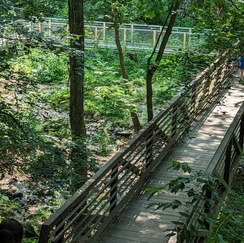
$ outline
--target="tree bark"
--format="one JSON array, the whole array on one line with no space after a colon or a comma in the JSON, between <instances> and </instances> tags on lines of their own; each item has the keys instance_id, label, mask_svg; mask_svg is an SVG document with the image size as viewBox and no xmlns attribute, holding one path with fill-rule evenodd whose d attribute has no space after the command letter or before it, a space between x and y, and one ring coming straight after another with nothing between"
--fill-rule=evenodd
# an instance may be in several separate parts
<instances>
[{"instance_id":1,"label":"tree bark","mask_svg":"<svg viewBox=\"0 0 244 243\"><path fill-rule=\"evenodd\" d=\"M123 51L121 46L120 39L119 30L119 26L118 11L116 7L113 7L113 17L114 27L115 41L117 48L119 57L121 73L124 80L125 85L127 84L128 80L128 75L125 66Z\"/></svg>"},{"instance_id":2,"label":"tree bark","mask_svg":"<svg viewBox=\"0 0 244 243\"><path fill-rule=\"evenodd\" d=\"M70 68L69 72L70 84L70 124L71 132L73 143L70 156L72 168L71 181L73 186L75 190L79 188L86 182L87 178L87 158L85 150L85 145L82 138L86 133L84 117L84 27L83 4L83 0L68 0L69 14L69 27L71 38L70 44L71 48L70 59Z\"/></svg>"},{"instance_id":3,"label":"tree bark","mask_svg":"<svg viewBox=\"0 0 244 243\"><path fill-rule=\"evenodd\" d=\"M71 37L71 48L73 48L72 54L70 56L70 76L69 74L70 80L70 117L71 135L78 136L86 134L85 124L84 117L84 27L83 4L83 0L69 0L69 26Z\"/></svg>"},{"instance_id":4,"label":"tree bark","mask_svg":"<svg viewBox=\"0 0 244 243\"><path fill-rule=\"evenodd\" d=\"M170 18L168 26L165 34L161 42L155 61L151 64L153 53L152 54L150 58L148 60L148 66L146 78L147 99L147 108L148 122L152 120L153 116L153 105L152 100L153 94L152 83L153 77L158 67L161 60L167 43L172 31L177 14L177 9L178 11L180 4L178 0L173 6L170 11L168 16L170 16Z\"/></svg>"},{"instance_id":5,"label":"tree bark","mask_svg":"<svg viewBox=\"0 0 244 243\"><path fill-rule=\"evenodd\" d=\"M125 89L125 95L128 91L128 75L125 67L124 56L120 41L119 26L119 22L118 11L116 7L114 6L112 7L113 15L114 31L115 37L115 41L118 52L120 64L121 74L124 81ZM141 127L138 116L137 115L135 112L130 111L130 113L132 120L135 133L136 132L138 132L141 128Z\"/></svg>"}]
</instances>

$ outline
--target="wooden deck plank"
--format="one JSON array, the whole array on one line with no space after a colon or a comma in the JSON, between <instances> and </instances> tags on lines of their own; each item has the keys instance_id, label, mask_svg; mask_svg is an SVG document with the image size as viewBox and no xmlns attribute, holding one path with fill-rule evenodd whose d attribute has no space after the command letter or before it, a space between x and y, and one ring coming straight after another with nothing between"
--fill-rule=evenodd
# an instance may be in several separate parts
<instances>
[{"instance_id":1,"label":"wooden deck plank","mask_svg":"<svg viewBox=\"0 0 244 243\"><path fill-rule=\"evenodd\" d=\"M208 117L197 122L191 131L183 136L171 150L165 158L156 168L151 174L144 188L151 187L159 187L182 174L182 172L173 172L167 169L171 166L173 159L183 162L187 162L193 168L197 170L206 170L213 156L238 110L244 100L244 86L236 83L225 95L221 102L211 111ZM174 210L168 209L164 211L155 211L151 208L147 210L149 193L142 188L133 198L130 203L126 206L103 234L98 242L103 243L131 243L135 242L142 243L157 243L168 242L172 243L176 242L175 237L169 240L165 236L164 230L172 226L171 220L179 220L180 216L177 212L182 209ZM186 195L182 193L173 194L168 192L164 192L159 195L152 198L151 202L168 202L174 199L182 201L186 200Z\"/></svg>"}]
</instances>

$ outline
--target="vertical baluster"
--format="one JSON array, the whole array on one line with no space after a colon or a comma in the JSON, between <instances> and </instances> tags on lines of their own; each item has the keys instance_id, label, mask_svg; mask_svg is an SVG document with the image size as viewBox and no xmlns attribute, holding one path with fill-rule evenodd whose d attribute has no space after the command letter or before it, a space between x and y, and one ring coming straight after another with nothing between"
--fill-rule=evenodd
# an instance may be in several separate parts
<instances>
[{"instance_id":1,"label":"vertical baluster","mask_svg":"<svg viewBox=\"0 0 244 243\"><path fill-rule=\"evenodd\" d=\"M44 225L46 224L44 223L41 228L40 235L38 243L48 243L49 227L48 225Z\"/></svg>"},{"instance_id":2,"label":"vertical baluster","mask_svg":"<svg viewBox=\"0 0 244 243\"><path fill-rule=\"evenodd\" d=\"M196 96L197 98L196 93L196 85L194 85L193 87L192 85L191 92L191 98L189 112L190 112L189 116L190 114L190 119L192 120L191 118L196 116L195 112L196 102Z\"/></svg>"},{"instance_id":3,"label":"vertical baluster","mask_svg":"<svg viewBox=\"0 0 244 243\"><path fill-rule=\"evenodd\" d=\"M240 126L240 132L239 143L242 150L243 151L244 136L244 113L241 119Z\"/></svg>"},{"instance_id":4,"label":"vertical baluster","mask_svg":"<svg viewBox=\"0 0 244 243\"><path fill-rule=\"evenodd\" d=\"M205 199L204 208L204 212L205 214L209 214L211 211L211 206L210 201L212 198L212 193L210 189L207 189L205 193ZM210 230L210 223L204 219L204 223L207 230Z\"/></svg>"},{"instance_id":5,"label":"vertical baluster","mask_svg":"<svg viewBox=\"0 0 244 243\"><path fill-rule=\"evenodd\" d=\"M153 143L152 138L153 140L153 128L152 130L148 135L147 133L146 144L146 168L150 165L153 159Z\"/></svg>"},{"instance_id":6,"label":"vertical baluster","mask_svg":"<svg viewBox=\"0 0 244 243\"><path fill-rule=\"evenodd\" d=\"M117 172L118 174L118 164L116 164L112 169L111 178L111 182L110 187L111 185L110 198L110 212L112 212L116 206L117 204L117 191L118 177Z\"/></svg>"},{"instance_id":7,"label":"vertical baluster","mask_svg":"<svg viewBox=\"0 0 244 243\"><path fill-rule=\"evenodd\" d=\"M230 141L229 145L227 146L226 153L225 162L224 177L225 182L229 185L230 175L231 158L231 152L233 144L233 137Z\"/></svg>"},{"instance_id":8,"label":"vertical baluster","mask_svg":"<svg viewBox=\"0 0 244 243\"><path fill-rule=\"evenodd\" d=\"M177 113L178 108L177 104L178 105L177 103L176 106L175 104L172 110L172 125L171 134L171 138L176 134L177 130L177 119L178 111Z\"/></svg>"}]
</instances>

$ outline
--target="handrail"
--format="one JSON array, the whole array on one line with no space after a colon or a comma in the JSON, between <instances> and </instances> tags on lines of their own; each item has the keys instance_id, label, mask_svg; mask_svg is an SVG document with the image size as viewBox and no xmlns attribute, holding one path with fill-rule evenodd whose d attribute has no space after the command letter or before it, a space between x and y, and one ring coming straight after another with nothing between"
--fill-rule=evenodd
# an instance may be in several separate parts
<instances>
[{"instance_id":1,"label":"handrail","mask_svg":"<svg viewBox=\"0 0 244 243\"><path fill-rule=\"evenodd\" d=\"M210 212L215 211L219 207L219 203L210 206L208 202L211 198L216 197L211 194L217 193L219 198L224 198L229 189L234 175L241 159L244 153L243 147L244 145L244 102L243 102L232 122L214 155L209 165L206 170L206 172L213 175L218 178L219 182L218 183L216 192L205 191L206 198L202 200L196 202L196 207L197 205L201 212ZM198 224L199 216L199 212L193 211L191 213L191 218L188 219L187 227L190 229L192 224L198 232L192 232L191 241L187 242L198 242L197 240L203 239L209 235L211 231L212 225L205 221L205 228ZM182 243L184 240L182 237Z\"/></svg>"},{"instance_id":2,"label":"handrail","mask_svg":"<svg viewBox=\"0 0 244 243\"><path fill-rule=\"evenodd\" d=\"M234 63L229 63L225 54L206 69L187 87L178 95L151 121L120 151L112 158L83 186L58 210L42 225L39 241L39 243L55 242L76 242L79 238L79 242L95 242L114 217L128 202L133 194L139 189L155 166L162 160L172 146L187 128L192 125L197 118L201 116L206 107L217 98L221 88L226 84L235 67Z\"/></svg>"}]
</instances>

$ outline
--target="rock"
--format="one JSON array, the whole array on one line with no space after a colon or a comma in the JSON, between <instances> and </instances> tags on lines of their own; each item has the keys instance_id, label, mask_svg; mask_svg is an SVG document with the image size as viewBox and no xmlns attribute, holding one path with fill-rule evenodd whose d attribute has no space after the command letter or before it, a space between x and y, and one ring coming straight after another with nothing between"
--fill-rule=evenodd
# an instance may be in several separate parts
<instances>
[{"instance_id":1,"label":"rock","mask_svg":"<svg viewBox=\"0 0 244 243\"><path fill-rule=\"evenodd\" d=\"M8 191L7 196L11 199L21 198L23 197L23 193L19 191L17 187L13 186L11 186L11 187Z\"/></svg>"},{"instance_id":2,"label":"rock","mask_svg":"<svg viewBox=\"0 0 244 243\"><path fill-rule=\"evenodd\" d=\"M31 205L33 205L37 203L39 202L37 201L39 201L37 197L33 195L30 195L27 199L27 203Z\"/></svg>"},{"instance_id":3,"label":"rock","mask_svg":"<svg viewBox=\"0 0 244 243\"><path fill-rule=\"evenodd\" d=\"M132 135L132 131L128 131L125 130L121 131L116 131L116 135L127 137L130 137Z\"/></svg>"},{"instance_id":4,"label":"rock","mask_svg":"<svg viewBox=\"0 0 244 243\"><path fill-rule=\"evenodd\" d=\"M124 142L120 140L116 140L115 143L118 147L121 147L125 145L125 143Z\"/></svg>"}]
</instances>

